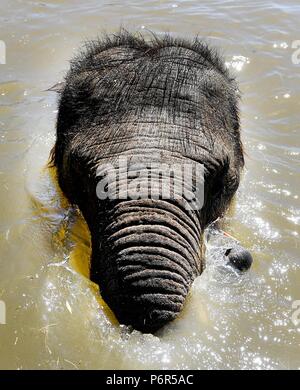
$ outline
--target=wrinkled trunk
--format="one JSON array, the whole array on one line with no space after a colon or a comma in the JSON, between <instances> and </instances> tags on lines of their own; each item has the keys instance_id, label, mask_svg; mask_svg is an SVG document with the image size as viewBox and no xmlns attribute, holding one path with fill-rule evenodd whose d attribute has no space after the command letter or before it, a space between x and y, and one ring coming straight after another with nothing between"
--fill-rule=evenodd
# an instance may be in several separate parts
<instances>
[{"instance_id":1,"label":"wrinkled trunk","mask_svg":"<svg viewBox=\"0 0 300 390\"><path fill-rule=\"evenodd\" d=\"M101 294L122 324L130 324L136 329L146 332L153 332L175 318L182 308L191 283L200 272L202 266L200 252L201 229L193 211L188 212L176 204L163 200L140 199L121 201L105 209L101 217L100 232L101 240L94 239L91 269L91 279L100 285ZM92 238L99 237L99 233L92 232Z\"/></svg>"}]
</instances>

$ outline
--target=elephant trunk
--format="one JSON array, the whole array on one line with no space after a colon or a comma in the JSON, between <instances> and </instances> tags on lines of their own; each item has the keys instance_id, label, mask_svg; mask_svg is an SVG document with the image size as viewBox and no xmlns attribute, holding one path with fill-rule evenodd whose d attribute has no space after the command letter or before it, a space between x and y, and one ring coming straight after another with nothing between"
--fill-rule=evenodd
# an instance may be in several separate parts
<instances>
[{"instance_id":1,"label":"elephant trunk","mask_svg":"<svg viewBox=\"0 0 300 390\"><path fill-rule=\"evenodd\" d=\"M201 234L201 228L194 212L183 208L178 204L163 200L144 199L120 201L106 205L105 210L102 214L100 232L101 240L94 240L91 270L91 279L100 286L102 297L114 312L120 323L130 325L140 331L153 333L178 315L182 308L191 283L201 271L202 266L200 250ZM91 237L99 236L99 232Z\"/></svg>"}]
</instances>

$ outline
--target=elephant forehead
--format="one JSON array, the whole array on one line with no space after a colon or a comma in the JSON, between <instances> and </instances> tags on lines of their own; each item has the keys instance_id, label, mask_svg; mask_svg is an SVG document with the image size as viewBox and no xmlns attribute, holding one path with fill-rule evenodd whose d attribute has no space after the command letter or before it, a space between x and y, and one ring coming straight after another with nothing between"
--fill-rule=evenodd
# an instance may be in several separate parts
<instances>
[{"instance_id":1,"label":"elephant forehead","mask_svg":"<svg viewBox=\"0 0 300 390\"><path fill-rule=\"evenodd\" d=\"M206 96L209 92L209 97L213 96L219 96L232 93L232 87L227 81L225 77L214 69L201 63L201 58L196 59L183 54L177 51L176 53L170 53L154 57L149 57L120 61L122 60L109 59L109 63L96 71L98 72L90 71L84 75L78 75L79 81L78 85L82 91L85 87L87 95L94 99L103 98L103 103L107 102L119 104L124 103L134 105L134 103L138 104L160 106L167 105L174 107L175 104L177 110L186 103L190 105L197 102L201 96ZM126 97L125 101L121 100Z\"/></svg>"}]
</instances>

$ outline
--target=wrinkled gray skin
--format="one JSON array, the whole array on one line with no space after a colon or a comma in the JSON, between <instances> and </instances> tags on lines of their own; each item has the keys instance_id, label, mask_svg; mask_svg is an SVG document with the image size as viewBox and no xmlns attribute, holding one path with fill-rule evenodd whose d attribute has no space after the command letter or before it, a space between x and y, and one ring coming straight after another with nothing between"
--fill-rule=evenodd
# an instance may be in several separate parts
<instances>
[{"instance_id":1,"label":"wrinkled gray skin","mask_svg":"<svg viewBox=\"0 0 300 390\"><path fill-rule=\"evenodd\" d=\"M223 215L239 185L240 172L244 163L239 127L237 86L217 54L196 38L193 42L168 37L152 39L151 43L124 31L117 35L93 42L72 62L61 92L57 125L57 140L53 151L52 160L58 171L60 186L70 201L81 210L90 228L92 240L91 279L99 285L102 296L122 324L128 324L144 332L154 332L177 316L182 309L186 296L193 281L204 269L203 231L207 225ZM202 210L186 210L185 200L146 199L130 200L98 200L96 193L97 180L96 171L99 164L112 163L121 155L130 156L132 164L156 162L169 164L173 162L205 164L205 198Z\"/></svg>"}]
</instances>

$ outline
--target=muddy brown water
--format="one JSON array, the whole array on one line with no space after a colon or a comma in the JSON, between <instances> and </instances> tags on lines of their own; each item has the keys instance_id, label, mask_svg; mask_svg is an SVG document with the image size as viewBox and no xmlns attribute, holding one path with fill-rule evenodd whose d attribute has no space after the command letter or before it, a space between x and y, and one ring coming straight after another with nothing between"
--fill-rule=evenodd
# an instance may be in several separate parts
<instances>
[{"instance_id":1,"label":"muddy brown water","mask_svg":"<svg viewBox=\"0 0 300 390\"><path fill-rule=\"evenodd\" d=\"M300 4L296 1L145 1L26 1L5 1L1 0L0 39L6 44L6 64L0 64L0 179L1 183L0 204L0 307L2 311L0 329L0 368L80 368L257 368L300 368L300 324L295 310L300 296L299 226L300 222L299 192L300 164L299 129L300 89L300 66L296 50L299 34ZM57 96L45 90L63 78L70 59L82 41L104 30L111 32L118 31L120 24L131 30L162 32L189 37L198 34L223 50L227 64L237 76L243 96L241 107L243 138L247 156L245 173L234 206L225 221L227 230L252 251L255 260L250 272L240 277L218 263L218 254L225 244L217 236L208 249L208 268L195 282L182 315L155 336L133 332L117 324L112 314L98 295L97 288L86 278L89 249L89 236L84 222L60 195L55 183L55 173L44 169L54 138Z\"/></svg>"}]
</instances>

